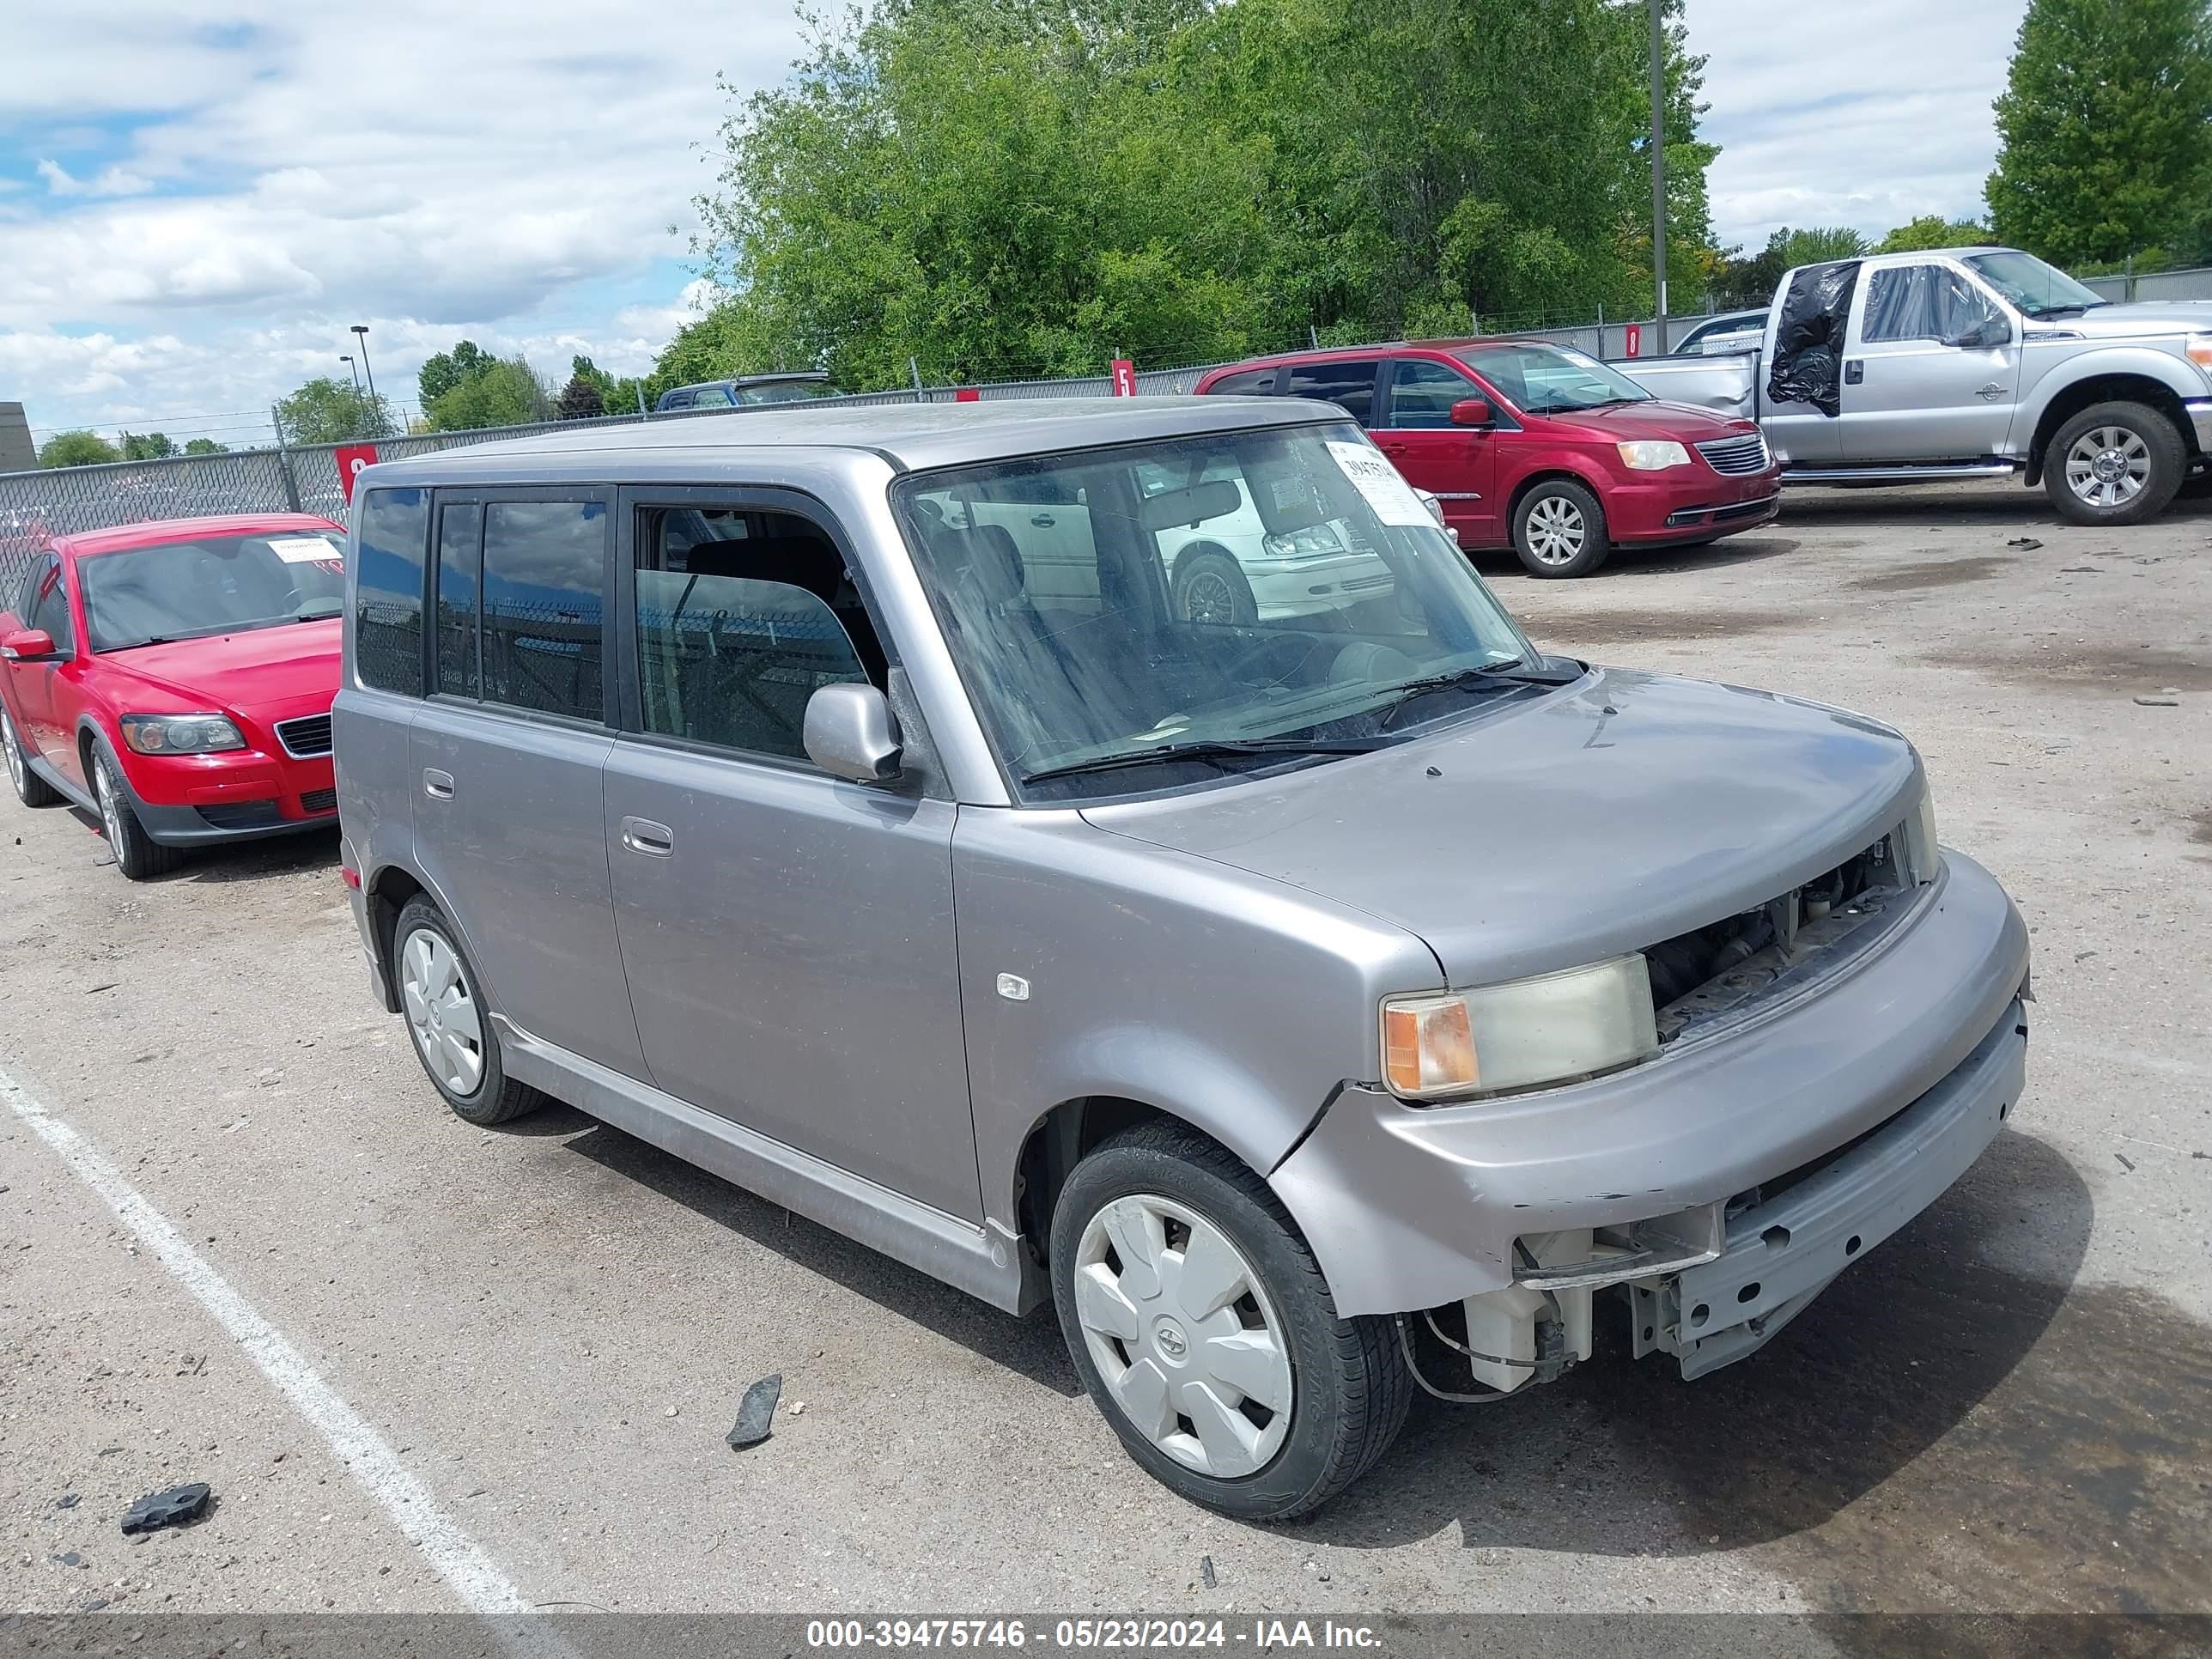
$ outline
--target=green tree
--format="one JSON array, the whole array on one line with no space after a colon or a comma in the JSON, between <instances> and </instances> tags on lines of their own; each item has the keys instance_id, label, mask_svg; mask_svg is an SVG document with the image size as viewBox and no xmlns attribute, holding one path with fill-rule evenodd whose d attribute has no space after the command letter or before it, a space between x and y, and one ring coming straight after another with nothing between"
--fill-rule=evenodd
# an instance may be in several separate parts
<instances>
[{"instance_id":1,"label":"green tree","mask_svg":"<svg viewBox=\"0 0 2212 1659\"><path fill-rule=\"evenodd\" d=\"M228 447L210 438L200 437L189 440L183 447L183 453L187 455L208 455L228 453Z\"/></svg>"},{"instance_id":2,"label":"green tree","mask_svg":"<svg viewBox=\"0 0 2212 1659\"><path fill-rule=\"evenodd\" d=\"M1872 251L1878 253L1918 252L1988 243L1990 240L1987 228L1972 221L1948 220L1938 215L1922 216L1889 231Z\"/></svg>"},{"instance_id":3,"label":"green tree","mask_svg":"<svg viewBox=\"0 0 2212 1659\"><path fill-rule=\"evenodd\" d=\"M61 468L112 462L123 459L115 446L90 430L74 430L55 434L38 452L39 465L46 468Z\"/></svg>"},{"instance_id":4,"label":"green tree","mask_svg":"<svg viewBox=\"0 0 2212 1659\"><path fill-rule=\"evenodd\" d=\"M600 388L595 380L579 371L574 373L560 395L557 406L558 417L564 421L599 417L606 413Z\"/></svg>"},{"instance_id":5,"label":"green tree","mask_svg":"<svg viewBox=\"0 0 2212 1659\"><path fill-rule=\"evenodd\" d=\"M636 413L641 405L649 410L659 392L674 381L656 383L651 379L618 376L597 367L590 356L580 355L572 358L572 376L581 376L599 390L603 412L611 415Z\"/></svg>"},{"instance_id":6,"label":"green tree","mask_svg":"<svg viewBox=\"0 0 2212 1659\"><path fill-rule=\"evenodd\" d=\"M2212 9L2204 0L2032 0L2018 32L2006 90L1995 104L2001 149L1985 189L1993 226L2000 238L2065 266L2112 263L2156 248L2191 258L2212 257Z\"/></svg>"},{"instance_id":7,"label":"green tree","mask_svg":"<svg viewBox=\"0 0 2212 1659\"><path fill-rule=\"evenodd\" d=\"M277 403L275 410L280 440L300 444L336 443L382 438L396 431L386 399L380 396L374 398L350 384L324 376L312 380Z\"/></svg>"},{"instance_id":8,"label":"green tree","mask_svg":"<svg viewBox=\"0 0 2212 1659\"><path fill-rule=\"evenodd\" d=\"M423 409L431 430L440 431L486 428L546 421L554 417L554 402L544 381L523 358L490 360L490 366L451 386Z\"/></svg>"},{"instance_id":9,"label":"green tree","mask_svg":"<svg viewBox=\"0 0 2212 1659\"><path fill-rule=\"evenodd\" d=\"M175 447L165 433L157 432L141 434L126 432L122 434L121 453L124 459L129 460L146 460L169 458L177 453Z\"/></svg>"},{"instance_id":10,"label":"green tree","mask_svg":"<svg viewBox=\"0 0 2212 1659\"><path fill-rule=\"evenodd\" d=\"M483 376L500 360L483 351L472 342L463 338L450 351L439 353L426 360L417 375L420 405L427 410L432 404L458 386Z\"/></svg>"}]
</instances>

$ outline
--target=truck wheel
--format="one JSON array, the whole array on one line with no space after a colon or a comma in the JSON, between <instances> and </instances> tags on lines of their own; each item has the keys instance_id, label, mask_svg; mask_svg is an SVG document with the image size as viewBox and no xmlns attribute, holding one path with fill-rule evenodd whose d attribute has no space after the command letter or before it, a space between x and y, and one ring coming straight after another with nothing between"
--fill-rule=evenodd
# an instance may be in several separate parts
<instances>
[{"instance_id":1,"label":"truck wheel","mask_svg":"<svg viewBox=\"0 0 2212 1659\"><path fill-rule=\"evenodd\" d=\"M1553 478L1538 483L1522 498L1513 516L1513 544L1525 568L1534 575L1547 578L1578 577L1592 574L1604 563L1611 550L1601 507L1595 496L1581 484Z\"/></svg>"},{"instance_id":2,"label":"truck wheel","mask_svg":"<svg viewBox=\"0 0 2212 1659\"><path fill-rule=\"evenodd\" d=\"M1185 556L1176 563L1173 583L1175 615L1182 621L1219 624L1249 625L1257 620L1256 602L1243 573L1232 558L1219 551L1206 551Z\"/></svg>"},{"instance_id":3,"label":"truck wheel","mask_svg":"<svg viewBox=\"0 0 2212 1659\"><path fill-rule=\"evenodd\" d=\"M184 860L183 850L155 842L146 833L133 808L117 764L104 749L94 749L93 781L104 831L118 870L128 880L145 880L170 872Z\"/></svg>"},{"instance_id":4,"label":"truck wheel","mask_svg":"<svg viewBox=\"0 0 2212 1659\"><path fill-rule=\"evenodd\" d=\"M392 960L406 1019L417 1054L434 1085L455 1114L473 1125L490 1127L508 1121L544 1103L545 1096L505 1076L497 1041L471 965L442 914L432 901L418 894L404 907L394 930Z\"/></svg>"},{"instance_id":5,"label":"truck wheel","mask_svg":"<svg viewBox=\"0 0 2212 1659\"><path fill-rule=\"evenodd\" d=\"M1133 1460L1181 1496L1243 1520L1288 1519L1319 1507L1377 1462L1402 1426L1413 1387L1387 1318L1340 1318L1309 1248L1266 1184L1224 1147L1178 1125L1158 1121L1133 1127L1093 1150L1073 1170L1054 1206L1050 1243L1051 1278L1061 1328L1085 1385Z\"/></svg>"},{"instance_id":6,"label":"truck wheel","mask_svg":"<svg viewBox=\"0 0 2212 1659\"><path fill-rule=\"evenodd\" d=\"M31 770L26 751L5 709L0 708L0 750L4 750L4 758L12 785L23 805L34 808L50 806L63 799L60 794L44 779Z\"/></svg>"},{"instance_id":7,"label":"truck wheel","mask_svg":"<svg viewBox=\"0 0 2212 1659\"><path fill-rule=\"evenodd\" d=\"M2148 406L2129 401L2095 404L2067 421L2051 439L2044 458L2044 483L2048 495L2062 516L2076 524L2096 526L2132 525L2154 518L2169 504L2185 477L2187 458L2182 438L2165 416Z\"/></svg>"}]
</instances>

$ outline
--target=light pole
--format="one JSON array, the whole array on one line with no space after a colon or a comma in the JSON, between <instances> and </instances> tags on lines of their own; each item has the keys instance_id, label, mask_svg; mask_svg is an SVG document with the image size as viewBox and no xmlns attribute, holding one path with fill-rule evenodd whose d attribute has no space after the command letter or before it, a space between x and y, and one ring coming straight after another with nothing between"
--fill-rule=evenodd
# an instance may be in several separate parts
<instances>
[{"instance_id":1,"label":"light pole","mask_svg":"<svg viewBox=\"0 0 2212 1659\"><path fill-rule=\"evenodd\" d=\"M1668 313L1665 238L1666 202L1663 148L1665 82L1663 0L1649 0L1650 43L1651 158L1656 326L1657 351L1662 356L1668 351L1666 319Z\"/></svg>"},{"instance_id":2,"label":"light pole","mask_svg":"<svg viewBox=\"0 0 2212 1659\"><path fill-rule=\"evenodd\" d=\"M357 396L362 392L362 380L360 372L355 356L349 354L342 354L340 360L347 363L351 373Z\"/></svg>"},{"instance_id":3,"label":"light pole","mask_svg":"<svg viewBox=\"0 0 2212 1659\"><path fill-rule=\"evenodd\" d=\"M354 325L349 331L358 337L357 348L361 359L362 367L367 375L368 394L372 409L375 408L377 397L374 387L373 368L367 349L368 325Z\"/></svg>"}]
</instances>

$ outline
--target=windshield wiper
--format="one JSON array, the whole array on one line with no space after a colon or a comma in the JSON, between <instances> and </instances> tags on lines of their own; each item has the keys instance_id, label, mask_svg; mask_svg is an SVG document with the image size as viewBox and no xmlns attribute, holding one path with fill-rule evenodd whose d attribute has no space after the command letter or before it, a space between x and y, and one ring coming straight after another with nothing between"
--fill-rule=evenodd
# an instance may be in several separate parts
<instances>
[{"instance_id":1,"label":"windshield wiper","mask_svg":"<svg viewBox=\"0 0 2212 1659\"><path fill-rule=\"evenodd\" d=\"M181 636L153 635L100 648L103 653L137 648L142 647L177 642Z\"/></svg>"},{"instance_id":2,"label":"windshield wiper","mask_svg":"<svg viewBox=\"0 0 2212 1659\"><path fill-rule=\"evenodd\" d=\"M1188 760L1211 761L1237 757L1280 754L1353 754L1369 752L1382 745L1373 738L1338 739L1268 738L1244 740L1200 740L1164 744L1144 750L1122 752L1048 769L1022 776L1020 781L1026 786L1053 779L1137 766Z\"/></svg>"},{"instance_id":3,"label":"windshield wiper","mask_svg":"<svg viewBox=\"0 0 2212 1659\"><path fill-rule=\"evenodd\" d=\"M1571 684L1585 672L1578 665L1570 670L1552 668L1543 664L1526 664L1516 660L1467 668L1420 678L1391 688L1395 696L1383 710L1377 729L1388 730L1396 717L1412 701L1433 692L1460 686L1471 688L1487 684L1557 686Z\"/></svg>"}]
</instances>

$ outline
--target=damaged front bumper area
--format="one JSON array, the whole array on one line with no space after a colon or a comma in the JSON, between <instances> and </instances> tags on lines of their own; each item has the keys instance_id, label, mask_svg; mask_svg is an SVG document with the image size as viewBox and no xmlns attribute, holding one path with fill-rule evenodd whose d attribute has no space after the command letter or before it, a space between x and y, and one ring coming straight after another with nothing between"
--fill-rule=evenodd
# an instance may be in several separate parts
<instances>
[{"instance_id":1,"label":"damaged front bumper area","mask_svg":"<svg viewBox=\"0 0 2212 1659\"><path fill-rule=\"evenodd\" d=\"M2016 1000L1984 1039L1954 1072L1894 1118L1806 1173L1752 1192L1729 1207L1725 1249L1717 1257L1658 1280L1631 1282L1636 1358L1658 1351L1677 1356L1684 1378L1695 1378L1747 1357L1768 1342L1847 1267L1926 1208L1968 1169L1992 1141L2025 1085L2027 1030L2025 1006Z\"/></svg>"}]
</instances>

